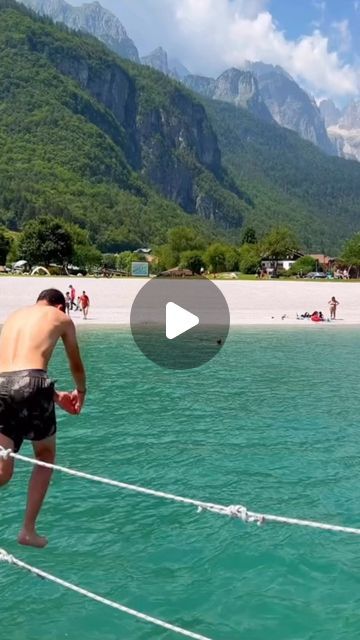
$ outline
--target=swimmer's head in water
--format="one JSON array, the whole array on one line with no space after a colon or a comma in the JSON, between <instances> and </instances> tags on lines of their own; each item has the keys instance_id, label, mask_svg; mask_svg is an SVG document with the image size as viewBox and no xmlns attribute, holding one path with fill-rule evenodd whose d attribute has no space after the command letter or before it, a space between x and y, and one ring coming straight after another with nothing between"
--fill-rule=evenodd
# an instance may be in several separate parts
<instances>
[{"instance_id":1,"label":"swimmer's head in water","mask_svg":"<svg viewBox=\"0 0 360 640\"><path fill-rule=\"evenodd\" d=\"M37 302L46 302L50 306L56 307L60 310L65 313L65 298L62 292L58 290L54 289L47 289L40 293L39 298L38 296Z\"/></svg>"}]
</instances>

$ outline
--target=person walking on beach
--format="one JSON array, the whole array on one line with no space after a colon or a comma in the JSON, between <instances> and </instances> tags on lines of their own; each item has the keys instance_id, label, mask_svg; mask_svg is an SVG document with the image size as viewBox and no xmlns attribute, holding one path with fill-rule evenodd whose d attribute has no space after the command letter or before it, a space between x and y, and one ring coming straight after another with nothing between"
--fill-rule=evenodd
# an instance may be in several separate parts
<instances>
[{"instance_id":1,"label":"person walking on beach","mask_svg":"<svg viewBox=\"0 0 360 640\"><path fill-rule=\"evenodd\" d=\"M17 453L25 440L31 440L36 460L53 464L55 460L56 434L56 425L55 404L72 415L80 414L85 400L86 388L86 376L79 349L74 324L65 312L65 299L63 294L55 289L49 289L40 294L35 305L21 309L12 314L4 324L0 337L0 447ZM36 523L50 483L52 473L50 469L34 466L28 489L28 498L23 526L18 537L18 543L39 548L46 546L47 540L36 532ZM48 377L47 368L54 349L59 339L63 342L76 388L73 392L56 392L54 382ZM0 456L0 486L6 485L12 478L14 467L14 458Z\"/></svg>"},{"instance_id":2,"label":"person walking on beach","mask_svg":"<svg viewBox=\"0 0 360 640\"><path fill-rule=\"evenodd\" d=\"M82 311L83 311L83 319L85 320L87 319L90 305L90 300L88 296L84 290L80 299Z\"/></svg>"},{"instance_id":3,"label":"person walking on beach","mask_svg":"<svg viewBox=\"0 0 360 640\"><path fill-rule=\"evenodd\" d=\"M337 307L340 303L336 300L335 296L332 296L331 300L329 301L330 317L331 320L335 320L336 319L336 315Z\"/></svg>"},{"instance_id":4,"label":"person walking on beach","mask_svg":"<svg viewBox=\"0 0 360 640\"><path fill-rule=\"evenodd\" d=\"M76 307L75 299L76 297L76 293L75 289L71 284L69 287L70 290L71 310L73 310L75 306Z\"/></svg>"},{"instance_id":5,"label":"person walking on beach","mask_svg":"<svg viewBox=\"0 0 360 640\"><path fill-rule=\"evenodd\" d=\"M70 293L68 292L66 292L65 299L65 310L67 315L70 315L71 302Z\"/></svg>"}]
</instances>

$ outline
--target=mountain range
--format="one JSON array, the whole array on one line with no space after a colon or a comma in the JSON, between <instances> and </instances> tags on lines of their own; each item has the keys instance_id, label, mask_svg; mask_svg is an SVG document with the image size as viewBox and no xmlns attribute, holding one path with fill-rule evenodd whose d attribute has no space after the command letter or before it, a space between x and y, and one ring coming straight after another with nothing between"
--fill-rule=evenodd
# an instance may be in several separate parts
<instances>
[{"instance_id":1,"label":"mountain range","mask_svg":"<svg viewBox=\"0 0 360 640\"><path fill-rule=\"evenodd\" d=\"M218 142L204 107L183 87L163 74L118 57L95 38L71 31L37 15L11 0L0 0L0 143L0 222L15 231L36 214L45 213L61 216L88 229L100 248L107 251L165 241L168 229L177 224L194 226L207 235L240 229L246 204L239 189L222 164Z\"/></svg>"},{"instance_id":2,"label":"mountain range","mask_svg":"<svg viewBox=\"0 0 360 640\"><path fill-rule=\"evenodd\" d=\"M86 3L79 7L74 7L64 0L23 0L24 4L43 14L48 15L57 22L62 22L71 28L83 30L97 37L116 53L135 62L140 62L185 83L188 87L204 96L227 101L246 108L259 117L269 121L270 117L281 126L294 130L304 139L312 142L321 148L325 153L343 155L347 157L342 145L335 139L333 132L327 132L321 112L313 99L281 67L257 62L246 62L241 69L228 69L216 79L193 75L189 71L180 61L170 58L163 48L159 47L147 55L140 58L136 47L118 18L102 7L99 2Z\"/></svg>"},{"instance_id":3,"label":"mountain range","mask_svg":"<svg viewBox=\"0 0 360 640\"><path fill-rule=\"evenodd\" d=\"M360 164L327 155L293 131L278 124L274 113L260 93L258 77L248 69L228 70L219 82L206 82L212 91L205 96L195 93L173 78L146 65L121 58L96 38L51 22L11 0L0 0L0 223L14 230L20 229L26 221L44 213L63 218L86 229L97 246L104 251L114 251L165 242L169 228L181 225L194 228L205 238L229 239L238 243L244 226L251 224L260 235L276 224L287 224L293 227L305 249L337 252L346 238L359 228L360 216Z\"/></svg>"}]
</instances>

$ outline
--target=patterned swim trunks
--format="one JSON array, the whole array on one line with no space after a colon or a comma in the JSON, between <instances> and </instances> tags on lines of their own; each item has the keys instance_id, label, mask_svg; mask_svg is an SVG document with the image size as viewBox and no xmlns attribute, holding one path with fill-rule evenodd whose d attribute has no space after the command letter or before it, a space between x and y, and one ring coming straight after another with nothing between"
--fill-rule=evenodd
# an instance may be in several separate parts
<instances>
[{"instance_id":1,"label":"patterned swim trunks","mask_svg":"<svg viewBox=\"0 0 360 640\"><path fill-rule=\"evenodd\" d=\"M46 372L42 370L25 370L21 371L0 373L0 433L14 441L14 450L18 453L23 443L24 439L36 442L41 441L52 436L56 433L56 420L54 400L54 382L49 379Z\"/></svg>"}]
</instances>

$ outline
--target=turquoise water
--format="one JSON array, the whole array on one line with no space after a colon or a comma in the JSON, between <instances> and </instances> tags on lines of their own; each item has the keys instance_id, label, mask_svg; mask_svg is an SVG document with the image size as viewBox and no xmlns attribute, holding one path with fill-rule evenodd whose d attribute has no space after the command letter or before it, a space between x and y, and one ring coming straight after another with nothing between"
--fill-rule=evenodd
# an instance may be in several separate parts
<instances>
[{"instance_id":1,"label":"turquoise water","mask_svg":"<svg viewBox=\"0 0 360 640\"><path fill-rule=\"evenodd\" d=\"M170 372L157 368L141 356L128 333L110 330L82 332L80 339L89 373L89 398L82 417L59 416L58 460L60 464L186 496L228 504L243 503L254 510L360 526L359 332L331 327L302 329L234 330L219 356L203 368L186 372ZM44 552L17 547L15 539L21 520L29 467L19 462L13 483L0 493L0 545L24 560L58 576L127 605L218 640L353 640L360 635L360 538L271 524L261 528L212 514L197 514L195 509L129 493L56 474L38 527L50 537L50 545ZM168 640L176 636L37 579L7 565L0 565L0 638L6 640ZM70 386L62 349L58 350L50 373L64 386Z\"/></svg>"}]
</instances>

